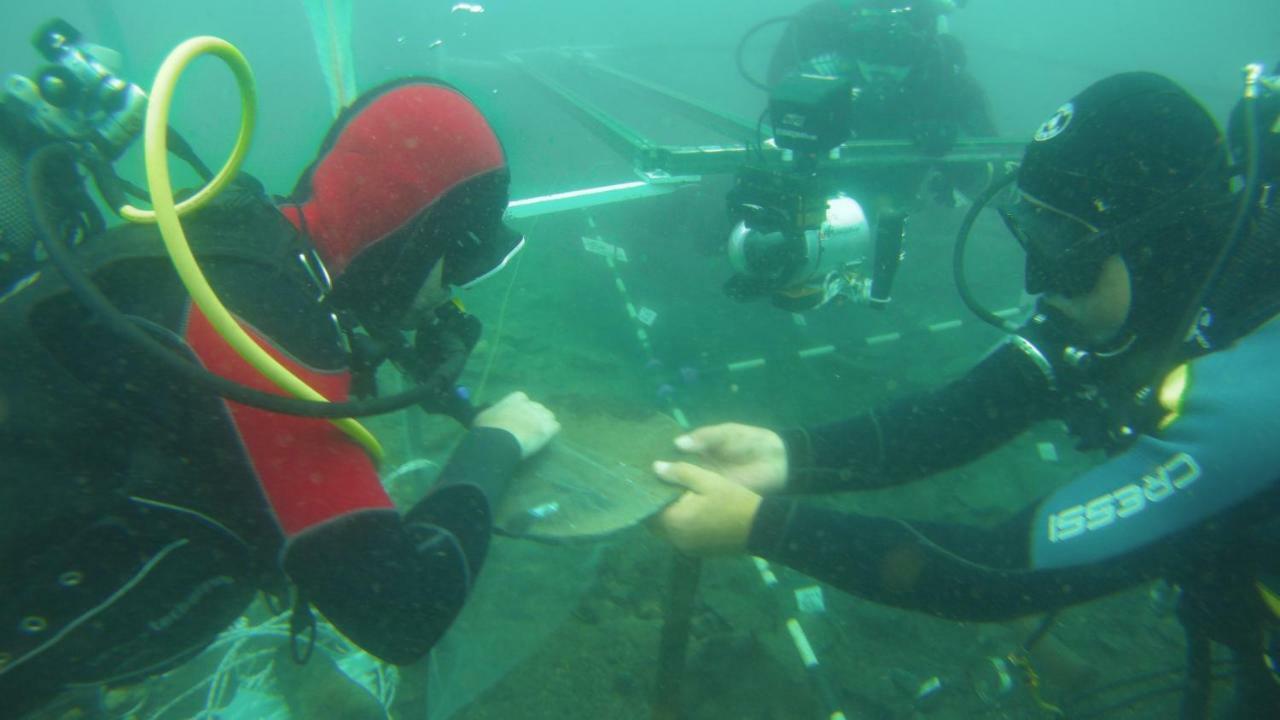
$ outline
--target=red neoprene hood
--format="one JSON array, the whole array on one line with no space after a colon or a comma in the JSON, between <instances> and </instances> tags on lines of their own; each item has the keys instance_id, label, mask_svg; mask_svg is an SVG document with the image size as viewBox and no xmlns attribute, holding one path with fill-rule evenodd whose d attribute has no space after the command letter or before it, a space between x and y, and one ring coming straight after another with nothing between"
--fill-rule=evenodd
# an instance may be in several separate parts
<instances>
[{"instance_id":1,"label":"red neoprene hood","mask_svg":"<svg viewBox=\"0 0 1280 720\"><path fill-rule=\"evenodd\" d=\"M497 137L477 108L456 89L430 81L403 81L368 92L335 122L315 163L304 174L288 205L281 211L310 238L332 277L337 278L360 256L374 246L412 233L417 221L450 192L477 178L499 171L505 173L506 159Z\"/></svg>"}]
</instances>

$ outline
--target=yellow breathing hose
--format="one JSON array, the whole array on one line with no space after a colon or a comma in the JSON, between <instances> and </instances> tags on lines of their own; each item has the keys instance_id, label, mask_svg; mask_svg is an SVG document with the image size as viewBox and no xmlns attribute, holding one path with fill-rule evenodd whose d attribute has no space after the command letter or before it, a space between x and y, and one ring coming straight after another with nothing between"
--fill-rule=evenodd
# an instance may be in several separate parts
<instances>
[{"instance_id":1,"label":"yellow breathing hose","mask_svg":"<svg viewBox=\"0 0 1280 720\"><path fill-rule=\"evenodd\" d=\"M164 61L151 88L144 128L144 155L148 187L154 212L127 206L121 209L121 216L132 222L157 224L175 268L195 303L223 338L240 356L281 390L297 398L318 401L328 400L267 353L237 322L219 299L198 266L178 217L205 205L234 178L248 151L256 117L256 93L252 72L246 59L233 45L219 38L206 36L189 39L175 48ZM179 205L175 205L167 157L167 124L174 89L181 74L191 62L202 54L212 54L226 62L235 75L242 100L240 129L234 150L214 179L197 193ZM377 439L355 419L342 418L330 421L361 446L376 460L382 460L383 450Z\"/></svg>"}]
</instances>

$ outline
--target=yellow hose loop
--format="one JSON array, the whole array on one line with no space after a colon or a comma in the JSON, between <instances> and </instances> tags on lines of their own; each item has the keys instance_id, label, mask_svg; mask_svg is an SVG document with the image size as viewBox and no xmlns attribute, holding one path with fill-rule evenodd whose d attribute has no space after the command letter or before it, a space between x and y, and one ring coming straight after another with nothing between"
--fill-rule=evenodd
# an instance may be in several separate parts
<instances>
[{"instance_id":1,"label":"yellow hose loop","mask_svg":"<svg viewBox=\"0 0 1280 720\"><path fill-rule=\"evenodd\" d=\"M220 38L205 36L188 39L172 51L158 73L151 91L144 129L144 145L147 176L154 207L158 186L172 206L171 182L167 160L167 126L174 90L179 76L194 59L203 54L211 54L225 60L235 76L242 99L240 130L232 153L210 183L194 195L176 206L176 215L181 216L201 207L223 190L235 177L249 150L256 121L256 89L250 65L237 48ZM119 210L122 218L135 223L156 223L159 207L154 211L126 205ZM154 168L151 158L160 158Z\"/></svg>"},{"instance_id":2,"label":"yellow hose loop","mask_svg":"<svg viewBox=\"0 0 1280 720\"><path fill-rule=\"evenodd\" d=\"M196 37L182 43L169 54L158 72L151 91L146 117L144 142L146 175L154 212L129 208L125 218L141 222L153 221L157 223L168 252L180 277L194 301L216 330L240 356L280 389L297 398L319 401L327 400L267 353L236 321L219 299L198 266L178 218L180 214L198 208L219 192L235 175L247 152L252 133L256 111L256 95L251 69L242 54L228 42L214 37ZM208 53L219 57L229 65L236 77L242 98L241 128L234 151L213 181L181 206L175 206L167 158L167 124L174 88L181 73L197 56ZM378 461L384 452L375 437L354 419L344 418L331 421Z\"/></svg>"}]
</instances>

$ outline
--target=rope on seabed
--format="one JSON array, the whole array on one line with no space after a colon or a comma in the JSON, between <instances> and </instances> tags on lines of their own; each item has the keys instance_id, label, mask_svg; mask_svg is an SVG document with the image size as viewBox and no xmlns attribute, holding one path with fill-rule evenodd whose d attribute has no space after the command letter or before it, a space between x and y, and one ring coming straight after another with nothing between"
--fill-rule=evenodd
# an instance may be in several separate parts
<instances>
[{"instance_id":1,"label":"rope on seabed","mask_svg":"<svg viewBox=\"0 0 1280 720\"><path fill-rule=\"evenodd\" d=\"M500 309L498 321L494 336L491 342L491 346L474 395L478 398L482 396L487 383L491 368L499 350L509 301L518 277L521 264L526 253L522 252L517 255L515 265L512 269L512 276L507 286Z\"/></svg>"},{"instance_id":2,"label":"rope on seabed","mask_svg":"<svg viewBox=\"0 0 1280 720\"><path fill-rule=\"evenodd\" d=\"M205 653L227 648L215 671L156 710L148 714L148 720L160 720L178 704L207 687L204 708L193 717L205 719L218 718L229 706L230 698L224 698L226 691L232 687L232 678L238 669L254 662L275 655L275 650L259 650L241 654L241 648L252 639L275 638L286 640L290 637L287 611L252 627L243 616L207 648ZM399 675L395 668L374 659L373 694L384 709L388 709L398 693ZM343 637L328 623L322 622L317 625L320 634L320 642L338 658L362 652ZM271 682L269 675L274 668L274 661L267 658L261 670L244 675L234 688L263 689ZM367 687L356 678L351 679L363 687Z\"/></svg>"},{"instance_id":3,"label":"rope on seabed","mask_svg":"<svg viewBox=\"0 0 1280 720\"><path fill-rule=\"evenodd\" d=\"M397 467L383 478L382 482L384 486L389 484L400 477L409 473L426 468L433 468L438 469L440 466L438 462L425 458L417 458L408 461Z\"/></svg>"}]
</instances>

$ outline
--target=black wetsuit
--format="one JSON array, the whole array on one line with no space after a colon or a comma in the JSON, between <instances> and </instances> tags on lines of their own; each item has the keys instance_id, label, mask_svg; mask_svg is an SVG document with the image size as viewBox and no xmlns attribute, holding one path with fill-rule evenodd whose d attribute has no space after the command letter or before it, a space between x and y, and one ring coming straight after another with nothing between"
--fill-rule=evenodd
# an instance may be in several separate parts
<instances>
[{"instance_id":1,"label":"black wetsuit","mask_svg":"<svg viewBox=\"0 0 1280 720\"><path fill-rule=\"evenodd\" d=\"M150 357L116 335L71 295L58 273L48 266L0 299L0 668L0 714L11 718L38 706L67 684L127 681L166 670L201 650L242 613L259 589L280 593L290 582L350 639L386 661L405 664L423 656L458 614L483 561L490 537L489 500L502 491L521 455L517 440L504 430L473 429L455 452L431 493L403 516L394 509L364 451L327 421L276 415L224 401L185 384ZM292 226L261 194L232 192L235 202L221 203L183 220L203 268L228 307L278 358L330 398L345 399L350 382L346 345L307 265L299 259L309 252ZM266 383L228 350L191 302L151 226L125 226L84 242L76 258L117 307L163 342L216 372L265 389Z\"/></svg>"},{"instance_id":2,"label":"black wetsuit","mask_svg":"<svg viewBox=\"0 0 1280 720\"><path fill-rule=\"evenodd\" d=\"M986 94L974 78L965 71L966 58L960 42L950 35L939 34L917 54L906 59L912 70L891 97L861 96L855 103L853 133L854 139L888 139L909 137L912 132L927 133L930 125L947 125L954 132L973 137L993 135L995 128ZM821 0L802 9L788 25L771 58L768 74L768 83L773 86L790 73L800 71L853 77L861 83L857 61L871 59L850 29L851 21L850 10L837 0Z\"/></svg>"},{"instance_id":3,"label":"black wetsuit","mask_svg":"<svg viewBox=\"0 0 1280 720\"><path fill-rule=\"evenodd\" d=\"M870 59L871 51L861 46L852 28L852 12L846 3L835 0L821 0L803 8L788 25L771 58L768 81L771 87L797 71L851 78L859 92L852 109L851 140L914 140L923 151L940 155L946 152L957 138L994 137L997 133L988 98L979 83L965 70L966 58L960 41L948 34L924 35L930 39L906 53L901 62L909 69L902 81L881 86L864 77L858 62ZM891 168L872 172L864 169L850 177L845 190L861 197L891 195L896 211L909 210L928 168ZM949 205L951 187L973 197L984 188L990 177L986 164L944 166L931 191Z\"/></svg>"},{"instance_id":4,"label":"black wetsuit","mask_svg":"<svg viewBox=\"0 0 1280 720\"><path fill-rule=\"evenodd\" d=\"M1162 577L1202 590L1197 597L1222 598L1214 637L1257 659L1248 666L1261 674L1259 621L1269 615L1253 585L1259 574L1276 573L1280 504L1280 378L1274 367L1280 348L1280 320L1273 319L1228 347L1190 362L1187 387L1176 419L1049 494L998 527L988 529L956 524L912 522L837 512L788 496L765 497L751 531L748 550L854 593L890 605L960 620L995 621L1066 607ZM898 484L971 461L1061 410L1057 398L1015 342L999 346L964 377L937 391L826 426L784 433L792 473L787 490L794 493L850 491Z\"/></svg>"}]
</instances>

